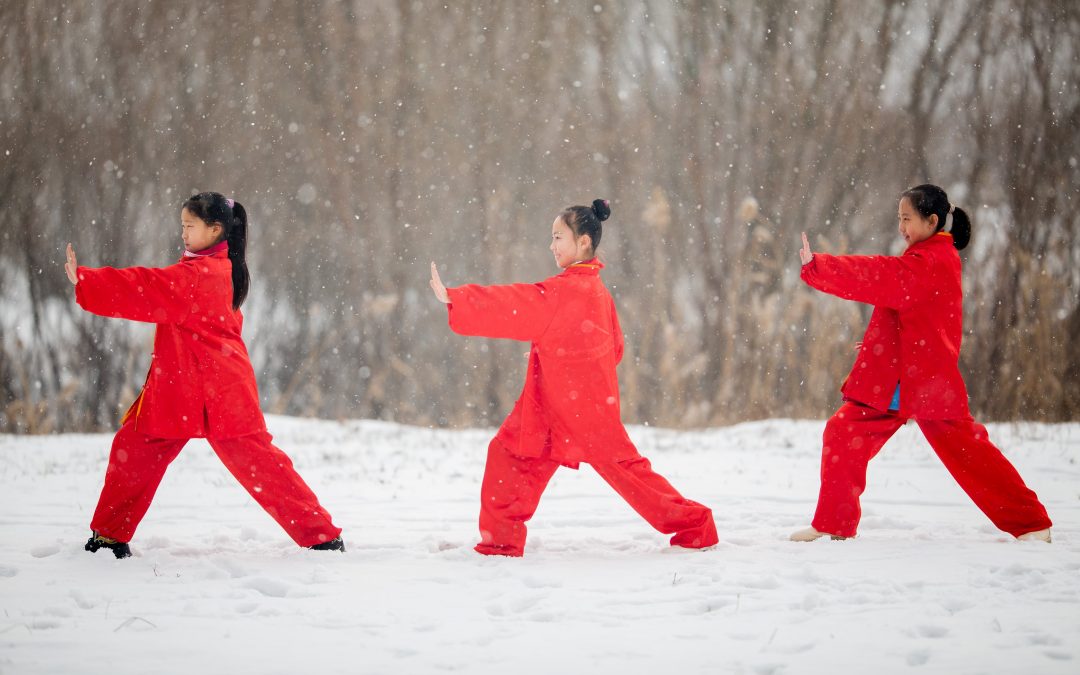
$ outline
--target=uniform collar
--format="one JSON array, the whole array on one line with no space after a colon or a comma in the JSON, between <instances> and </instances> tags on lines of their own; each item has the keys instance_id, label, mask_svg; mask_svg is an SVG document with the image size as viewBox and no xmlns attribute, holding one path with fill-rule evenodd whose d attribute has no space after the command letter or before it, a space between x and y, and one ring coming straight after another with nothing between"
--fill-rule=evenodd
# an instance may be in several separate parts
<instances>
[{"instance_id":1,"label":"uniform collar","mask_svg":"<svg viewBox=\"0 0 1080 675\"><path fill-rule=\"evenodd\" d=\"M183 256L185 260L190 259L210 257L220 257L219 254L223 254L227 255L228 251L228 245L226 239L212 246L197 252L184 251Z\"/></svg>"},{"instance_id":2,"label":"uniform collar","mask_svg":"<svg viewBox=\"0 0 1080 675\"><path fill-rule=\"evenodd\" d=\"M943 232L938 232L926 239L910 245L905 252L928 246L940 245L947 243L951 245L953 241L953 235L950 233L942 231Z\"/></svg>"},{"instance_id":3,"label":"uniform collar","mask_svg":"<svg viewBox=\"0 0 1080 675\"><path fill-rule=\"evenodd\" d=\"M595 257L589 260L575 263L564 269L563 274L580 275L598 275L600 270L605 266L598 258Z\"/></svg>"}]
</instances>

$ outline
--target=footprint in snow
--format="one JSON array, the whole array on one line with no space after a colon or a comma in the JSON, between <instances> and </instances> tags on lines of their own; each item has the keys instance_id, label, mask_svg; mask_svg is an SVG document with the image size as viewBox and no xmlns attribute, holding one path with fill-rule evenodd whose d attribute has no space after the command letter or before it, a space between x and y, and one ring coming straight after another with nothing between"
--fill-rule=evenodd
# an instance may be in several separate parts
<instances>
[{"instance_id":1,"label":"footprint in snow","mask_svg":"<svg viewBox=\"0 0 1080 675\"><path fill-rule=\"evenodd\" d=\"M31 555L36 558L43 558L53 556L60 552L60 546L56 544L50 544L35 547L29 550Z\"/></svg>"},{"instance_id":2,"label":"footprint in snow","mask_svg":"<svg viewBox=\"0 0 1080 675\"><path fill-rule=\"evenodd\" d=\"M289 595L291 589L290 585L279 580L262 577L257 577L245 581L241 586L255 590L263 595L270 597L283 598Z\"/></svg>"},{"instance_id":3,"label":"footprint in snow","mask_svg":"<svg viewBox=\"0 0 1080 675\"><path fill-rule=\"evenodd\" d=\"M690 603L679 611L680 614L687 615L700 615L709 614L726 608L730 606L732 602L730 598L717 596L698 600ZM736 639L751 639L747 638L736 637Z\"/></svg>"},{"instance_id":4,"label":"footprint in snow","mask_svg":"<svg viewBox=\"0 0 1080 675\"><path fill-rule=\"evenodd\" d=\"M32 619L28 625L31 630L47 630L60 628L62 624L60 621L54 619L40 618Z\"/></svg>"},{"instance_id":5,"label":"footprint in snow","mask_svg":"<svg viewBox=\"0 0 1080 675\"><path fill-rule=\"evenodd\" d=\"M925 650L918 650L908 653L906 661L909 666L920 666L925 664L929 661L930 655L929 651Z\"/></svg>"},{"instance_id":6,"label":"footprint in snow","mask_svg":"<svg viewBox=\"0 0 1080 675\"><path fill-rule=\"evenodd\" d=\"M519 614L527 611L538 605L542 598L539 596L523 596L514 598L504 598L487 606L487 610L490 615L499 617L511 614Z\"/></svg>"},{"instance_id":7,"label":"footprint in snow","mask_svg":"<svg viewBox=\"0 0 1080 675\"><path fill-rule=\"evenodd\" d=\"M43 612L45 615L62 618L69 618L73 616L73 612L69 607L63 606L52 606L44 608Z\"/></svg>"},{"instance_id":8,"label":"footprint in snow","mask_svg":"<svg viewBox=\"0 0 1080 675\"><path fill-rule=\"evenodd\" d=\"M1055 636L1043 633L1035 633L1037 634L1030 635L1028 639L1030 644L1046 646L1058 646L1061 644L1061 640Z\"/></svg>"},{"instance_id":9,"label":"footprint in snow","mask_svg":"<svg viewBox=\"0 0 1080 675\"><path fill-rule=\"evenodd\" d=\"M78 589L74 589L68 594L78 608L84 610L89 610L94 608L100 604L98 600L90 596Z\"/></svg>"},{"instance_id":10,"label":"footprint in snow","mask_svg":"<svg viewBox=\"0 0 1080 675\"><path fill-rule=\"evenodd\" d=\"M947 636L949 631L945 627L933 625L925 624L917 628L918 635L925 638L937 639Z\"/></svg>"},{"instance_id":11,"label":"footprint in snow","mask_svg":"<svg viewBox=\"0 0 1080 675\"><path fill-rule=\"evenodd\" d=\"M975 603L971 601L959 598L953 598L941 602L942 607L952 614L961 611L975 607Z\"/></svg>"},{"instance_id":12,"label":"footprint in snow","mask_svg":"<svg viewBox=\"0 0 1080 675\"><path fill-rule=\"evenodd\" d=\"M463 548L463 544L460 542L455 542L443 540L428 543L428 550L432 553L436 553L454 550Z\"/></svg>"}]
</instances>

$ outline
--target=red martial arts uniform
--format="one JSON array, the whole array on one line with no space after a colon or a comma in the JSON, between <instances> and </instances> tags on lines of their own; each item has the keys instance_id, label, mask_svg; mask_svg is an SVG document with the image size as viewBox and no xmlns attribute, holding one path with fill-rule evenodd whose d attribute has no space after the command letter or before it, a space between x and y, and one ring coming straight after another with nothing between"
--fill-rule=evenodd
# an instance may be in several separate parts
<instances>
[{"instance_id":1,"label":"red martial arts uniform","mask_svg":"<svg viewBox=\"0 0 1080 675\"><path fill-rule=\"evenodd\" d=\"M658 531L674 535L671 544L695 548L710 546L718 541L710 509L681 496L664 478L652 471L648 460L639 455L621 423L616 366L623 356L623 338L612 298L598 276L603 264L595 260L570 266L561 273L540 283L493 286L468 285L447 289L450 328L458 334L528 341L532 342L524 390L489 447L482 492L479 553L522 555L526 537L526 522L533 516L543 490L559 465L575 468L585 461Z\"/></svg>"},{"instance_id":2,"label":"red martial arts uniform","mask_svg":"<svg viewBox=\"0 0 1080 675\"><path fill-rule=\"evenodd\" d=\"M163 268L77 268L76 300L84 309L95 314L157 324L152 359L145 386L124 417L122 426L114 439L104 486L90 527L100 535L128 543L149 506L166 469L190 438L206 438L231 473L300 546L310 546L335 539L340 532L283 452L272 444L260 408L254 373L241 335L242 313L232 308L233 290L227 244L223 242L198 254L187 254L179 263Z\"/></svg>"},{"instance_id":3,"label":"red martial arts uniform","mask_svg":"<svg viewBox=\"0 0 1080 675\"><path fill-rule=\"evenodd\" d=\"M837 256L815 253L800 275L809 286L840 297L875 306L856 361L841 389L845 403L828 422L824 433L819 501L812 525L818 531L845 537L855 536L861 513L859 498L865 487L867 465L896 430L913 417L952 476L997 527L1015 536L1051 527L1044 507L1002 453L990 442L985 428L971 419L966 390L958 365L962 331L961 261L950 234L940 233L913 244L900 256ZM899 410L889 411L889 404L899 385Z\"/></svg>"}]
</instances>

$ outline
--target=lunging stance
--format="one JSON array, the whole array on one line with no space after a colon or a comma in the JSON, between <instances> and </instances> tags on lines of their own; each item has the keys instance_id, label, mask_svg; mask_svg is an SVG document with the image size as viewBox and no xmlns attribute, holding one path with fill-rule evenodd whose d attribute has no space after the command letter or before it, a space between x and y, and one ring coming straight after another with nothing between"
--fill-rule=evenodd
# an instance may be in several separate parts
<instances>
[{"instance_id":1,"label":"lunging stance","mask_svg":"<svg viewBox=\"0 0 1080 675\"><path fill-rule=\"evenodd\" d=\"M253 369L241 333L243 317L239 309L248 293L249 275L246 263L247 213L241 204L218 193L204 192L185 200L181 210L182 237L185 251L180 261L165 268L80 268L70 243L67 248L66 274L75 288L77 303L93 314L156 324L154 350L145 386L124 417L113 442L104 484L91 524L93 532L85 547L89 552L108 547L118 559L131 555L129 543L151 502L167 468L190 438L205 438L231 473L300 547L344 551L340 530L296 471L287 455L272 444L260 407Z\"/></svg>"},{"instance_id":2,"label":"lunging stance","mask_svg":"<svg viewBox=\"0 0 1080 675\"><path fill-rule=\"evenodd\" d=\"M533 516L545 487L559 465L577 469L581 462L587 463L655 529L672 536L670 544L691 548L709 547L718 541L711 510L680 495L638 452L622 426L616 367L623 355L623 338L612 297L599 277L603 265L596 255L602 232L601 222L611 215L607 200L595 200L591 206L569 206L553 221L551 249L561 273L542 282L491 286L468 285L446 289L433 262L431 284L437 298L448 305L450 328L458 334L531 341L526 381L522 394L490 444L481 492L480 542L475 548L480 553L521 557L526 543L526 522Z\"/></svg>"},{"instance_id":3,"label":"lunging stance","mask_svg":"<svg viewBox=\"0 0 1080 675\"><path fill-rule=\"evenodd\" d=\"M875 306L854 365L841 389L844 403L826 425L823 440L820 493L812 525L791 535L794 541L810 541L826 535L843 539L855 536L861 516L860 497L865 488L868 463L907 419L914 419L951 475L996 527L1018 538L1050 542L1050 520L1043 505L969 412L966 388L958 367L962 330L961 250L970 242L971 223L965 211L951 205L943 189L926 183L903 192L898 207L899 232L908 246L901 256L835 256L812 252L804 232L801 253L803 281L822 292Z\"/></svg>"}]
</instances>

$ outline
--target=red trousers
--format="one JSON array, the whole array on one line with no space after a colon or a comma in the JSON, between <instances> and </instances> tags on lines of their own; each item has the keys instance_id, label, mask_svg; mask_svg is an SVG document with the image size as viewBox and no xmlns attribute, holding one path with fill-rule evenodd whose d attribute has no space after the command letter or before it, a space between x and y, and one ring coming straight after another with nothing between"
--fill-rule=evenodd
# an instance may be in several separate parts
<instances>
[{"instance_id":1,"label":"red trousers","mask_svg":"<svg viewBox=\"0 0 1080 675\"><path fill-rule=\"evenodd\" d=\"M952 420L917 420L918 425L945 467L968 495L998 528L1015 536L1051 527L1051 521L1035 493L1027 487L1014 467L990 441L985 427L968 418ZM867 465L887 441L907 420L894 413L881 411L853 402L846 402L828 422L823 437L820 494L812 526L819 531L842 537L854 537L861 515L859 497L865 489Z\"/></svg>"},{"instance_id":2,"label":"red trousers","mask_svg":"<svg viewBox=\"0 0 1080 675\"><path fill-rule=\"evenodd\" d=\"M489 444L487 463L482 485L480 522L481 542L474 549L481 553L514 556L523 555L527 531L525 523L533 516L545 487L560 464L546 457L528 458L513 455L496 439ZM670 541L671 545L692 548L709 547L719 542L710 508L683 497L661 476L653 471L649 462L644 456L622 462L590 463L597 472L640 515L657 530L666 534L674 534Z\"/></svg>"},{"instance_id":3,"label":"red trousers","mask_svg":"<svg viewBox=\"0 0 1080 675\"><path fill-rule=\"evenodd\" d=\"M236 438L207 440L229 471L298 545L305 547L331 540L339 536L341 529L335 526L311 490L294 469L287 455L271 443L270 433L261 432ZM149 506L168 466L178 455L187 439L162 439L145 436L135 430L132 421L123 425L114 438L103 488L91 524L92 529L102 535L123 542L129 542Z\"/></svg>"}]
</instances>

